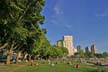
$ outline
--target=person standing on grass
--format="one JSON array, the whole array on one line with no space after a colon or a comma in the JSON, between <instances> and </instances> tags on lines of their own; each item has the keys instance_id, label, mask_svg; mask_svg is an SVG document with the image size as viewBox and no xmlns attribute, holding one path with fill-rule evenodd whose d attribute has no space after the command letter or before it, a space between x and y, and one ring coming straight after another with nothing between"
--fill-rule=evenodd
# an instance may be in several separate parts
<instances>
[{"instance_id":1,"label":"person standing on grass","mask_svg":"<svg viewBox=\"0 0 108 72\"><path fill-rule=\"evenodd\" d=\"M12 62L15 63L16 63L16 59L17 59L16 53L13 53L12 58Z\"/></svg>"},{"instance_id":2,"label":"person standing on grass","mask_svg":"<svg viewBox=\"0 0 108 72\"><path fill-rule=\"evenodd\" d=\"M32 54L30 62L31 66L36 65L34 61L34 56Z\"/></svg>"},{"instance_id":3,"label":"person standing on grass","mask_svg":"<svg viewBox=\"0 0 108 72\"><path fill-rule=\"evenodd\" d=\"M76 63L75 68L79 68L80 66L81 65L77 64Z\"/></svg>"}]
</instances>

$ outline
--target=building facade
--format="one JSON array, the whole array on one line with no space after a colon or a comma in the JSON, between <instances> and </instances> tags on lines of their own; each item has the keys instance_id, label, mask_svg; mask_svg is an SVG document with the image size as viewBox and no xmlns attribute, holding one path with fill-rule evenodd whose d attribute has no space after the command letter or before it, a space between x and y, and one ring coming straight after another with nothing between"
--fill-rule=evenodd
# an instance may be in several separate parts
<instances>
[{"instance_id":1,"label":"building facade","mask_svg":"<svg viewBox=\"0 0 108 72\"><path fill-rule=\"evenodd\" d=\"M82 46L80 45L78 45L77 48L77 52L80 52L82 50Z\"/></svg>"},{"instance_id":2,"label":"building facade","mask_svg":"<svg viewBox=\"0 0 108 72\"><path fill-rule=\"evenodd\" d=\"M92 54L96 54L97 53L96 49L96 45L94 44L92 45L91 46L91 52Z\"/></svg>"},{"instance_id":3,"label":"building facade","mask_svg":"<svg viewBox=\"0 0 108 72\"><path fill-rule=\"evenodd\" d=\"M64 47L64 44L63 40L58 40L57 42L57 46L62 47Z\"/></svg>"},{"instance_id":4,"label":"building facade","mask_svg":"<svg viewBox=\"0 0 108 72\"><path fill-rule=\"evenodd\" d=\"M91 49L87 46L85 49L86 54L87 53L91 53Z\"/></svg>"},{"instance_id":5,"label":"building facade","mask_svg":"<svg viewBox=\"0 0 108 72\"><path fill-rule=\"evenodd\" d=\"M68 35L67 36L63 36L64 47L66 47L67 48L69 53L68 56L70 56L74 55L74 50L73 41L73 37Z\"/></svg>"},{"instance_id":6,"label":"building facade","mask_svg":"<svg viewBox=\"0 0 108 72\"><path fill-rule=\"evenodd\" d=\"M78 52L76 47L75 49L74 47L74 53L77 53Z\"/></svg>"}]
</instances>

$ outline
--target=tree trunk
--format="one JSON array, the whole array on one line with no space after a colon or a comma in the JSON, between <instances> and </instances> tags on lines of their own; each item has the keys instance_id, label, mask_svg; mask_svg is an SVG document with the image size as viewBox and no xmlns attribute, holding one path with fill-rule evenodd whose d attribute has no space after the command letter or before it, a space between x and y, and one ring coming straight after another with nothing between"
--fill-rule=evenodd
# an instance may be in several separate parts
<instances>
[{"instance_id":1,"label":"tree trunk","mask_svg":"<svg viewBox=\"0 0 108 72\"><path fill-rule=\"evenodd\" d=\"M33 55L29 54L29 62L31 60L31 56Z\"/></svg>"},{"instance_id":2,"label":"tree trunk","mask_svg":"<svg viewBox=\"0 0 108 72\"><path fill-rule=\"evenodd\" d=\"M7 54L6 64L10 64L10 56L11 55Z\"/></svg>"},{"instance_id":3,"label":"tree trunk","mask_svg":"<svg viewBox=\"0 0 108 72\"><path fill-rule=\"evenodd\" d=\"M1 49L5 48L8 44L9 43L5 43L5 44L1 46L0 44L0 49Z\"/></svg>"},{"instance_id":4,"label":"tree trunk","mask_svg":"<svg viewBox=\"0 0 108 72\"><path fill-rule=\"evenodd\" d=\"M19 50L17 53L17 60L16 61L17 63L20 62L19 60L21 53Z\"/></svg>"},{"instance_id":5,"label":"tree trunk","mask_svg":"<svg viewBox=\"0 0 108 72\"><path fill-rule=\"evenodd\" d=\"M12 49L8 50L6 62L6 64L10 64L11 63L11 59Z\"/></svg>"}]
</instances>

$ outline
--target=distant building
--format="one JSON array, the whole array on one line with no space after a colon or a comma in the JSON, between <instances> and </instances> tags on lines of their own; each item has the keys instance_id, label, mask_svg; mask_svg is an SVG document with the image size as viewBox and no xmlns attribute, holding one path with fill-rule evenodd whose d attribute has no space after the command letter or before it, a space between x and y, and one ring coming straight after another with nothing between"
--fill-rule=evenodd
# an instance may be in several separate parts
<instances>
[{"instance_id":1,"label":"distant building","mask_svg":"<svg viewBox=\"0 0 108 72\"><path fill-rule=\"evenodd\" d=\"M87 53L91 53L91 49L87 46L85 49L86 54Z\"/></svg>"},{"instance_id":2,"label":"distant building","mask_svg":"<svg viewBox=\"0 0 108 72\"><path fill-rule=\"evenodd\" d=\"M64 47L63 40L58 40L57 42L57 46L62 47Z\"/></svg>"},{"instance_id":3,"label":"distant building","mask_svg":"<svg viewBox=\"0 0 108 72\"><path fill-rule=\"evenodd\" d=\"M70 56L75 55L73 54L77 52L77 50L78 49L74 48L73 43L73 37L69 35L65 35L65 37L64 35L62 40L58 40L57 42L57 46L62 47L68 48L67 49L69 54L67 55Z\"/></svg>"},{"instance_id":4,"label":"distant building","mask_svg":"<svg viewBox=\"0 0 108 72\"><path fill-rule=\"evenodd\" d=\"M78 52L76 47L75 49L74 47L74 53L77 53Z\"/></svg>"},{"instance_id":5,"label":"distant building","mask_svg":"<svg viewBox=\"0 0 108 72\"><path fill-rule=\"evenodd\" d=\"M92 54L96 54L96 45L94 44L92 45L91 46L91 52Z\"/></svg>"},{"instance_id":6,"label":"distant building","mask_svg":"<svg viewBox=\"0 0 108 72\"><path fill-rule=\"evenodd\" d=\"M82 50L82 46L80 45L78 45L77 48L77 52L80 52Z\"/></svg>"},{"instance_id":7,"label":"distant building","mask_svg":"<svg viewBox=\"0 0 108 72\"><path fill-rule=\"evenodd\" d=\"M67 48L69 53L68 56L70 56L74 55L74 50L73 41L73 37L68 35L64 36L63 35L64 47L66 47Z\"/></svg>"}]
</instances>

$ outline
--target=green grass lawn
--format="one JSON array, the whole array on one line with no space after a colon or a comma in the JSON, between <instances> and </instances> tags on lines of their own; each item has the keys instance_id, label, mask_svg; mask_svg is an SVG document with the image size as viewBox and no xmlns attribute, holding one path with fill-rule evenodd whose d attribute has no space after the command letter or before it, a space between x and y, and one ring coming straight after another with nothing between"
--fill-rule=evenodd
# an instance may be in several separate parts
<instances>
[{"instance_id":1,"label":"green grass lawn","mask_svg":"<svg viewBox=\"0 0 108 72\"><path fill-rule=\"evenodd\" d=\"M69 64L65 64L59 63L61 64L56 64L56 65L52 67L52 66L46 63L45 64L39 63L39 65L37 66L30 66L29 64L25 63L19 63L21 64L17 64L5 65L0 65L0 72L90 72L97 69L97 67L93 66L86 65L84 64L80 64L80 68L77 69L73 66L67 65Z\"/></svg>"}]
</instances>

